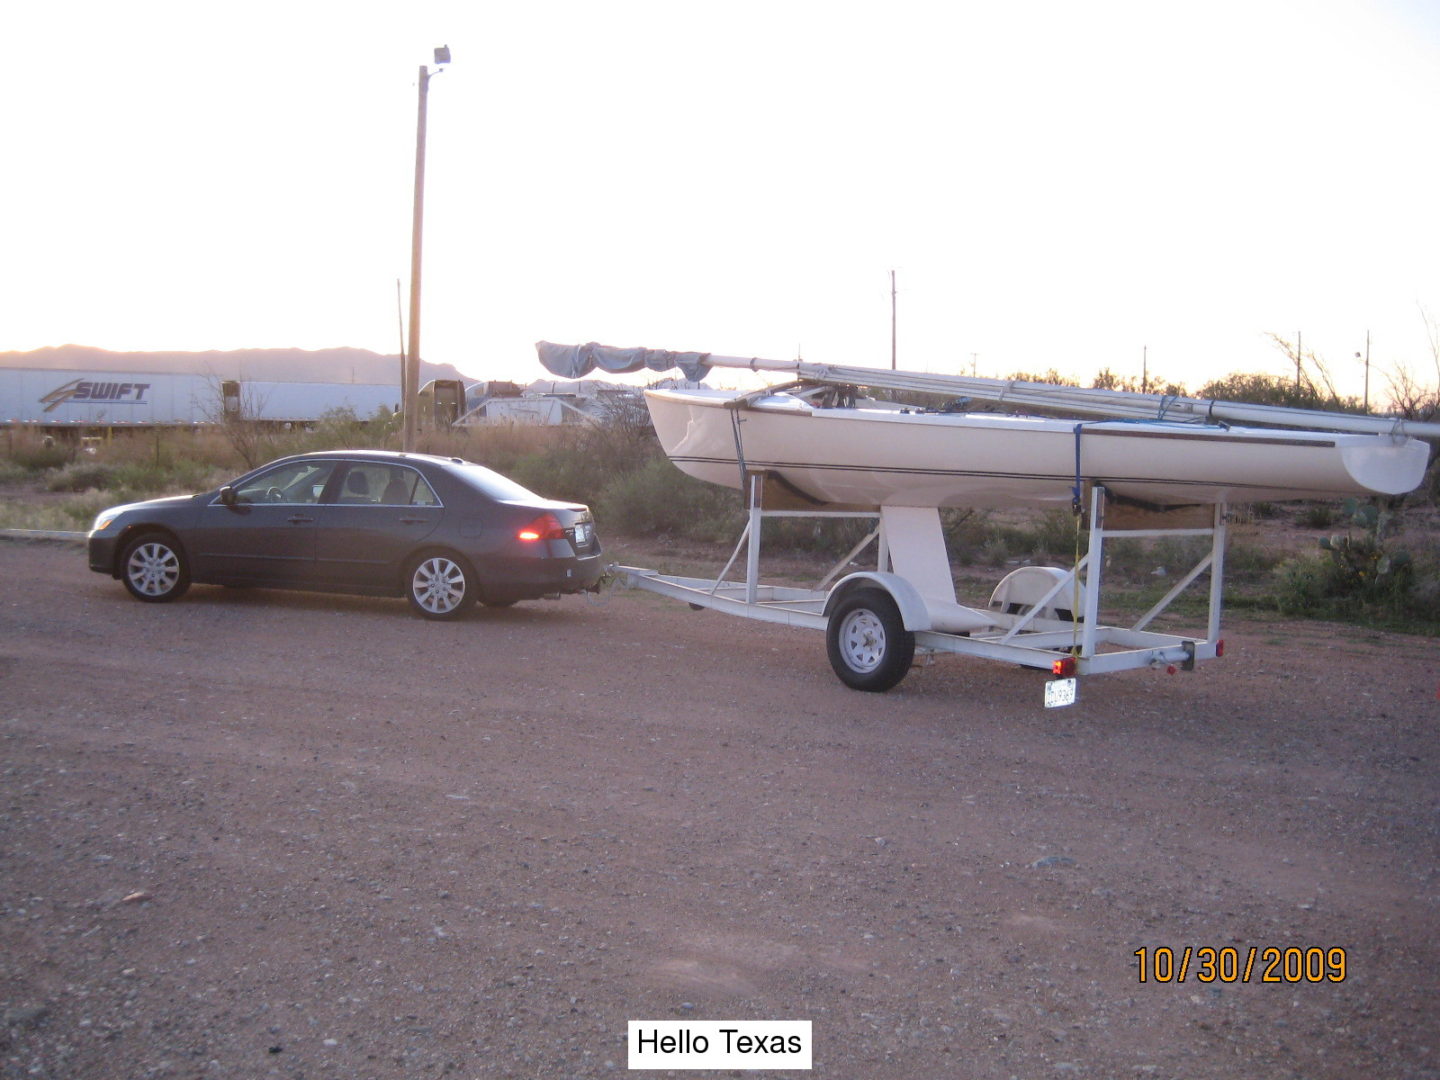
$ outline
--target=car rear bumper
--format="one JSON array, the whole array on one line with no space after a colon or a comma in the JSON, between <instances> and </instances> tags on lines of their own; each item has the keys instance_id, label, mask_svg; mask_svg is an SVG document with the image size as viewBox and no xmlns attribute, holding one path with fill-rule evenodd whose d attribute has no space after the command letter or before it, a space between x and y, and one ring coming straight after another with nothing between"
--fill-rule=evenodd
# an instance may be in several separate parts
<instances>
[{"instance_id":1,"label":"car rear bumper","mask_svg":"<svg viewBox=\"0 0 1440 1080\"><path fill-rule=\"evenodd\" d=\"M494 572L481 582L483 596L488 599L501 601L531 599L559 594L576 593L592 589L604 573L604 561L598 549L590 555L504 560L497 565L492 565Z\"/></svg>"}]
</instances>

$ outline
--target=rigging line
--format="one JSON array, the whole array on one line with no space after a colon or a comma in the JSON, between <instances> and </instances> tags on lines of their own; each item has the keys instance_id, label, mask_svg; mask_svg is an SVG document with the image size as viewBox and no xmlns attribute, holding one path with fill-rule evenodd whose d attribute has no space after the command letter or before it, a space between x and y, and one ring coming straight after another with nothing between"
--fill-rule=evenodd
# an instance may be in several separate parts
<instances>
[{"instance_id":1,"label":"rigging line","mask_svg":"<svg viewBox=\"0 0 1440 1080\"><path fill-rule=\"evenodd\" d=\"M1083 521L1081 446L1082 432L1086 422L1081 421L1074 424L1075 462L1075 474L1072 492L1072 510L1075 527L1075 548L1072 575L1071 619L1072 625L1072 654L1078 652L1080 626L1081 598L1079 570Z\"/></svg>"}]
</instances>

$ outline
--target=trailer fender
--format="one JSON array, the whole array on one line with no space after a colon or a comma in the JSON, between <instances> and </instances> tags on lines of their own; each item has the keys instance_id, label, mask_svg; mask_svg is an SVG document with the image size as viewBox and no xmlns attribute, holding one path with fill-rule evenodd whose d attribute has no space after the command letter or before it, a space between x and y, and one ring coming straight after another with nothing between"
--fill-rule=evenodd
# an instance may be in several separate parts
<instances>
[{"instance_id":1,"label":"trailer fender","mask_svg":"<svg viewBox=\"0 0 1440 1080\"><path fill-rule=\"evenodd\" d=\"M893 599L899 610L905 629L912 631L923 631L932 629L931 614L923 598L911 582L897 574L874 571L863 571L847 575L834 585L827 596L823 614L828 618L841 599L853 589L874 586L884 589Z\"/></svg>"}]
</instances>

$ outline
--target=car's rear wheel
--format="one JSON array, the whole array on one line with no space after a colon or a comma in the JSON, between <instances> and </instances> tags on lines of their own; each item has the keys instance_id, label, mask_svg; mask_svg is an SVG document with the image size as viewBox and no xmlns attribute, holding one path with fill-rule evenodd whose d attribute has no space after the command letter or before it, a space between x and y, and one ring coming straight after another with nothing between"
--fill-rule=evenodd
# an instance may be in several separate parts
<instances>
[{"instance_id":1,"label":"car's rear wheel","mask_svg":"<svg viewBox=\"0 0 1440 1080\"><path fill-rule=\"evenodd\" d=\"M473 572L467 564L457 556L438 553L424 556L412 563L407 577L406 595L413 609L423 617L433 619L449 619L460 615L478 600L478 591Z\"/></svg>"},{"instance_id":2,"label":"car's rear wheel","mask_svg":"<svg viewBox=\"0 0 1440 1080\"><path fill-rule=\"evenodd\" d=\"M186 592L190 583L189 567L183 550L174 539L163 533L144 533L131 540L123 550L120 565L122 581L132 596L143 602L158 603L175 600Z\"/></svg>"}]
</instances>

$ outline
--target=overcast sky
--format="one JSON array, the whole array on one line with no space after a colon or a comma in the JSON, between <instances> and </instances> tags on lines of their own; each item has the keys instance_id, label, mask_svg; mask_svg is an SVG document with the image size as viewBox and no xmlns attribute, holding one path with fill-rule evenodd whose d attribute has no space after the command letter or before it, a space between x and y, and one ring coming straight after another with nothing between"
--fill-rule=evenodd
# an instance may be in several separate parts
<instances>
[{"instance_id":1,"label":"overcast sky","mask_svg":"<svg viewBox=\"0 0 1440 1080\"><path fill-rule=\"evenodd\" d=\"M1102 366L1137 375L1147 346L1150 370L1197 385L1229 370L1287 370L1268 333L1303 337L1357 393L1367 329L1377 367L1403 361L1434 379L1423 311L1440 320L1440 5L1431 0L1211 0L1207 3L787 0L543 2L47 2L10 6L0 40L4 166L0 171L0 351L73 343L123 350L354 346L395 354L401 342L397 279L408 285L418 67L448 43L454 62L430 82L422 355L480 377L538 377L532 344L538 338L889 366L892 269L898 281L899 367L998 374L1055 367L1088 379Z\"/></svg>"}]
</instances>

